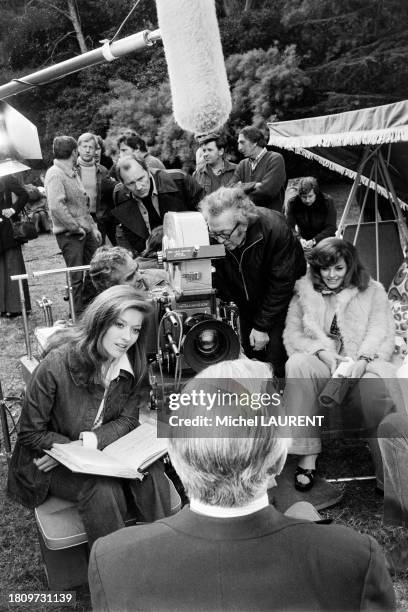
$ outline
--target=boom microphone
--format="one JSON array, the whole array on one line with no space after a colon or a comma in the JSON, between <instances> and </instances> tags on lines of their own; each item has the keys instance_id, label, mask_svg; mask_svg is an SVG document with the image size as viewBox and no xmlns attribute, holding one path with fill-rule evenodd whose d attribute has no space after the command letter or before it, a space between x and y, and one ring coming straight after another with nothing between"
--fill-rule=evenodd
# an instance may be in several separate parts
<instances>
[{"instance_id":1,"label":"boom microphone","mask_svg":"<svg viewBox=\"0 0 408 612\"><path fill-rule=\"evenodd\" d=\"M214 0L156 0L158 17L169 73L175 119L181 128L196 134L216 131L227 121L232 105L219 32Z\"/></svg>"}]
</instances>

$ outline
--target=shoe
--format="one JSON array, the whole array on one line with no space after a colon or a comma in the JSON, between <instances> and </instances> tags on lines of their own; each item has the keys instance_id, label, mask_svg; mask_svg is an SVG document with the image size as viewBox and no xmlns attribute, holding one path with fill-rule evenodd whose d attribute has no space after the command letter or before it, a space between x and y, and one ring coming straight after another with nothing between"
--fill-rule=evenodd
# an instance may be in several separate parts
<instances>
[{"instance_id":1,"label":"shoe","mask_svg":"<svg viewBox=\"0 0 408 612\"><path fill-rule=\"evenodd\" d=\"M295 481L295 489L299 491L304 492L309 491L313 487L316 474L316 469L305 469L299 466L297 466L294 477ZM308 481L304 483L298 479L299 476L304 476Z\"/></svg>"}]
</instances>

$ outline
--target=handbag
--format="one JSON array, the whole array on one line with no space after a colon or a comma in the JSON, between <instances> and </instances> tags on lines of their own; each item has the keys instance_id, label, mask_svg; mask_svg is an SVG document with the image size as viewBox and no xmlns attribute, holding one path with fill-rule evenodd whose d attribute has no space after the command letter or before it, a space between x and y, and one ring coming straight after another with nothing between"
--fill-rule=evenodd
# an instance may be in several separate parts
<instances>
[{"instance_id":1,"label":"handbag","mask_svg":"<svg viewBox=\"0 0 408 612\"><path fill-rule=\"evenodd\" d=\"M13 234L14 240L20 244L23 244L30 240L37 239L38 235L35 225L32 221L30 221L24 208L22 214L22 219L18 221L12 222L13 230Z\"/></svg>"}]
</instances>

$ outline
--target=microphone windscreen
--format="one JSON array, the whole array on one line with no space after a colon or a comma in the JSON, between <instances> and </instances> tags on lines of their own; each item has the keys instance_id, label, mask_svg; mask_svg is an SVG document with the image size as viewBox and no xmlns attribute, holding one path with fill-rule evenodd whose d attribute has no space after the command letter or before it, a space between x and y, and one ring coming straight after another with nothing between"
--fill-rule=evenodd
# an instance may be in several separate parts
<instances>
[{"instance_id":1,"label":"microphone windscreen","mask_svg":"<svg viewBox=\"0 0 408 612\"><path fill-rule=\"evenodd\" d=\"M196 134L215 131L226 122L231 111L232 104L223 55L214 0L156 0L158 17L169 74L172 96L174 117L181 128Z\"/></svg>"}]
</instances>

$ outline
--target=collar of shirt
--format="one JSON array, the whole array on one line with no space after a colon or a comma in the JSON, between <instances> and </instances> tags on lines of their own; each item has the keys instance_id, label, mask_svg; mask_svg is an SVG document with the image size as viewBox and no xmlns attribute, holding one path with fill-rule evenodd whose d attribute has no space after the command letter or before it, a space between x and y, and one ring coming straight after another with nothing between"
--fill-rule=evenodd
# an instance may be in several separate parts
<instances>
[{"instance_id":1,"label":"collar of shirt","mask_svg":"<svg viewBox=\"0 0 408 612\"><path fill-rule=\"evenodd\" d=\"M77 172L74 168L73 170L71 163L64 160L54 159L54 165L60 169L68 176L72 178L76 176L77 176Z\"/></svg>"},{"instance_id":2,"label":"collar of shirt","mask_svg":"<svg viewBox=\"0 0 408 612\"><path fill-rule=\"evenodd\" d=\"M137 202L142 216L148 231L150 235L151 232L151 228L150 226L148 213L146 208L141 198L131 192L131 197ZM157 186L152 174L149 171L149 177L152 182L153 188L151 194L151 200L154 207L158 215L161 217L158 196Z\"/></svg>"},{"instance_id":3,"label":"collar of shirt","mask_svg":"<svg viewBox=\"0 0 408 612\"><path fill-rule=\"evenodd\" d=\"M265 492L262 496L243 506L237 507L228 507L206 504L196 499L192 498L190 501L190 509L194 512L207 516L219 518L227 518L244 516L255 513L268 506L269 502L267 493Z\"/></svg>"},{"instance_id":4,"label":"collar of shirt","mask_svg":"<svg viewBox=\"0 0 408 612\"><path fill-rule=\"evenodd\" d=\"M260 160L267 151L266 148L263 148L259 154L253 159L250 158L250 162L252 170L254 170L259 162Z\"/></svg>"},{"instance_id":5,"label":"collar of shirt","mask_svg":"<svg viewBox=\"0 0 408 612\"><path fill-rule=\"evenodd\" d=\"M156 183L152 174L149 171L149 176L152 182L153 188L152 192L152 196L153 196L157 197L158 193Z\"/></svg>"},{"instance_id":6,"label":"collar of shirt","mask_svg":"<svg viewBox=\"0 0 408 612\"><path fill-rule=\"evenodd\" d=\"M225 164L223 163L222 167L216 170L215 170L208 164L206 164L204 168L204 173L205 171L208 175L211 171L215 176L219 176L224 173L225 169Z\"/></svg>"},{"instance_id":7,"label":"collar of shirt","mask_svg":"<svg viewBox=\"0 0 408 612\"><path fill-rule=\"evenodd\" d=\"M108 384L118 376L121 370L128 371L133 377L134 375L133 369L130 363L126 352L118 359L113 361L108 370L104 381Z\"/></svg>"}]
</instances>

